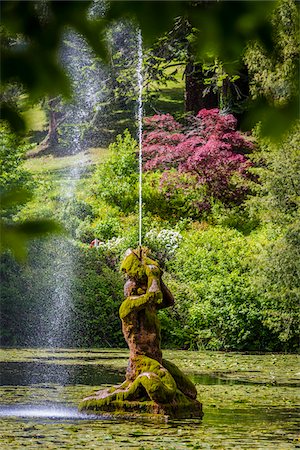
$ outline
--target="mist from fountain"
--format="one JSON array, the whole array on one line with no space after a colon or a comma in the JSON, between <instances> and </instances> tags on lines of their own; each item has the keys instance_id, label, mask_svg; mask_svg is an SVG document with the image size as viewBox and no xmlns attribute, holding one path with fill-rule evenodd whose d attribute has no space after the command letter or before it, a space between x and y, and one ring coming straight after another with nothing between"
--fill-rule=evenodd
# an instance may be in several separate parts
<instances>
[{"instance_id":1,"label":"mist from fountain","mask_svg":"<svg viewBox=\"0 0 300 450\"><path fill-rule=\"evenodd\" d=\"M63 113L64 119L60 127L60 146L65 154L76 157L71 167L63 169L57 181L58 185L58 202L64 222L67 228L74 218L69 216L72 204L76 204L76 192L81 179L85 177L87 168L89 170L89 155L86 150L90 146L91 136L100 136L105 124L105 115L102 111L103 104L107 104L111 97L110 87L106 83L111 75L108 68L95 57L83 39L73 32L67 32L61 52L61 58L72 82L74 96L71 103L63 105ZM69 347L73 345L72 330L74 319L73 295L77 254L73 240L67 236L51 238L47 243L39 243L42 254L39 263L43 260L41 270L38 276L45 280L41 283L42 289L38 293L41 297L37 319L39 323L34 332L27 341L28 346L55 348L55 347ZM142 94L143 81L142 72L142 34L127 23L121 24L113 30L112 45L113 50L117 49L127 57L126 66L132 70L130 81L133 87L132 91L136 106L132 116L133 124L135 112L137 120L137 134L139 145L139 232L139 243L142 239L142 117L143 113ZM99 125L99 116L103 118L102 128ZM97 129L93 128L97 122Z\"/></svg>"},{"instance_id":2,"label":"mist from fountain","mask_svg":"<svg viewBox=\"0 0 300 450\"><path fill-rule=\"evenodd\" d=\"M77 186L80 180L85 174L89 160L86 150L87 146L86 137L92 117L99 112L100 105L104 98L105 92L102 88L103 79L106 75L105 70L81 37L74 32L67 32L61 51L61 58L71 80L74 95L71 102L63 106L64 121L61 127L61 145L67 154L76 156L75 162L70 168L66 169L59 180L59 204L62 211L75 200ZM67 236L53 238L48 246L55 248L55 253L48 256L49 268L47 275L52 288L49 292L40 332L36 344L48 347L59 347L68 346L70 341L70 324L72 320L72 288L74 276L74 267L76 263L72 242Z\"/></svg>"}]
</instances>

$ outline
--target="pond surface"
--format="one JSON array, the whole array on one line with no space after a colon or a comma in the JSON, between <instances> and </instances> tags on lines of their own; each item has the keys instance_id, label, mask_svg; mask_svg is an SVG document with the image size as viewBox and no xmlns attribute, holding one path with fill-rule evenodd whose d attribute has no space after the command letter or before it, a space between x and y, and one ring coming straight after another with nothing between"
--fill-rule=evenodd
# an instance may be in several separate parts
<instances>
[{"instance_id":1,"label":"pond surface","mask_svg":"<svg viewBox=\"0 0 300 450\"><path fill-rule=\"evenodd\" d=\"M300 448L299 431L299 392L300 378L299 359L297 355L251 355L234 353L208 352L165 351L165 357L173 361L193 379L197 386L199 400L203 402L204 416L202 420L186 420L163 422L144 420L112 420L105 417L82 414L77 411L77 405L81 398L96 390L123 381L128 358L128 351L111 349L99 350L47 349L5 349L0 352L1 399L0 404L0 448L4 450L25 448L32 449L103 449L107 450L126 449L152 450L199 449L291 449Z\"/></svg>"}]
</instances>

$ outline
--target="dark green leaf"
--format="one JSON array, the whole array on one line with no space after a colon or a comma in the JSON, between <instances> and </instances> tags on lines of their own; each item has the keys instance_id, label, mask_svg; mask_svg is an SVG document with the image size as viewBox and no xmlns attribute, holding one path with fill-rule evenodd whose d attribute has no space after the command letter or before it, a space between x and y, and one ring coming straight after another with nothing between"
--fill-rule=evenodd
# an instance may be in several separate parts
<instances>
[{"instance_id":1,"label":"dark green leaf","mask_svg":"<svg viewBox=\"0 0 300 450\"><path fill-rule=\"evenodd\" d=\"M5 103L3 103L0 107L0 115L1 119L7 121L11 126L14 131L18 133L22 133L25 132L25 122L23 118L20 113L16 109L9 105Z\"/></svg>"}]
</instances>

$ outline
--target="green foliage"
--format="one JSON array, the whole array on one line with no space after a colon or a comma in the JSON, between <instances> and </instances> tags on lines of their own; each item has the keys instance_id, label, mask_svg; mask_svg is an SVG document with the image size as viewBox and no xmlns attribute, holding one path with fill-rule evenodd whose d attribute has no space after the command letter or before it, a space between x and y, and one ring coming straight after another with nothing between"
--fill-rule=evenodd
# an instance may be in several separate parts
<instances>
[{"instance_id":1,"label":"green foliage","mask_svg":"<svg viewBox=\"0 0 300 450\"><path fill-rule=\"evenodd\" d=\"M261 43L257 41L249 44L245 55L245 59L251 78L250 88L253 97L255 98L262 94L267 98L269 102L279 105L286 104L292 96L297 95L298 85L298 80L295 76L298 64L300 51L299 36L299 16L296 4L291 0L282 0L278 2L276 7L272 14L271 22L273 27L273 33L274 47L268 53Z\"/></svg>"},{"instance_id":2,"label":"green foliage","mask_svg":"<svg viewBox=\"0 0 300 450\"><path fill-rule=\"evenodd\" d=\"M65 29L69 27L83 36L98 56L105 58L106 52L103 38L105 27L119 21L130 20L137 21L146 43L151 43L161 35L171 29L175 18L181 16L188 18L193 30L198 29L199 33L188 35L186 43L192 42L198 59L203 60L209 56L218 57L227 64L226 73L238 62L248 42L255 39L262 42L267 51L272 48L271 31L267 18L274 7L274 2L210 2L206 5L201 2L169 1L160 1L160 12L157 16L157 2L125 1L112 2L106 10L104 19L104 7L99 19L88 15L92 1L72 1L66 2L48 1L42 4L35 1L6 1L1 4L2 8L3 26L2 31L5 37L1 53L2 59L2 81L4 85L17 81L24 86L33 101L42 96L62 94L66 96L70 95L70 83L58 60L59 45ZM24 125L17 108L6 100L3 104L3 115L12 125L20 130ZM291 109L294 117L297 112L296 108ZM287 5L283 4L281 13Z\"/></svg>"},{"instance_id":3,"label":"green foliage","mask_svg":"<svg viewBox=\"0 0 300 450\"><path fill-rule=\"evenodd\" d=\"M108 240L119 235L120 229L120 223L117 217L109 216L107 218L98 222L97 223L95 227L95 235L101 239L106 240Z\"/></svg>"},{"instance_id":4,"label":"green foliage","mask_svg":"<svg viewBox=\"0 0 300 450\"><path fill-rule=\"evenodd\" d=\"M28 240L51 233L58 233L62 232L61 227L56 224L51 220L29 217L22 221L16 219L16 215L32 197L31 190L33 186L33 180L31 174L25 170L23 164L26 152L31 146L22 141L13 133L9 131L7 127L1 124L0 155L0 163L1 167L0 176L0 204L1 208L0 215L0 253L10 250L18 260L26 258Z\"/></svg>"},{"instance_id":5,"label":"green foliage","mask_svg":"<svg viewBox=\"0 0 300 450\"><path fill-rule=\"evenodd\" d=\"M241 349L245 348L260 349L263 332L261 326L257 295L249 277L249 258L251 254L251 244L239 231L218 227L211 227L206 229L194 230L189 230L174 258L167 264L167 268L175 279L179 289L180 298L177 302L177 314L181 315L184 310L183 321L182 345L199 348L204 347L213 349L230 348ZM170 341L179 339L178 335ZM174 294L176 299L176 290Z\"/></svg>"},{"instance_id":6,"label":"green foliage","mask_svg":"<svg viewBox=\"0 0 300 450\"><path fill-rule=\"evenodd\" d=\"M250 77L250 88L253 98L257 100L251 106L247 121L253 125L259 120L262 120L262 130L265 135L277 140L287 131L299 116L299 57L300 53L299 36L299 10L296 3L292 0L281 0L276 3L276 7L272 13L270 23L272 31L273 46L266 47L257 39L248 43L244 58L248 68Z\"/></svg>"},{"instance_id":7,"label":"green foliage","mask_svg":"<svg viewBox=\"0 0 300 450\"><path fill-rule=\"evenodd\" d=\"M129 213L135 210L138 197L138 173L137 150L137 143L131 136L128 130L125 130L123 135L118 135L115 142L108 147L111 152L111 155L106 162L100 165L93 176L94 192L100 199L119 208L122 212Z\"/></svg>"},{"instance_id":8,"label":"green foliage","mask_svg":"<svg viewBox=\"0 0 300 450\"><path fill-rule=\"evenodd\" d=\"M211 211L202 215L210 224L198 224L199 216L193 206L202 201L206 194L205 189L195 189L182 174L162 185L160 173L143 174L143 233L145 242L163 261L166 267L165 280L178 301L172 309L160 312L164 345L189 348L268 350L295 350L298 344L299 328L298 308L300 297L299 218L300 128L296 125L285 139L275 145L258 134L258 149L254 156L252 196L247 203L237 207L212 201ZM110 147L108 160L97 168L93 176L82 183L74 200L66 202L57 188L64 182L64 170L40 174L33 181L22 165L28 145L1 126L0 173L1 203L1 264L2 288L1 321L4 343L18 345L28 343L27 336L34 333L34 313L43 321L44 305L53 289L52 282L39 274L49 275L50 270L43 258L46 254L54 260L57 249L54 243L34 241L29 250L29 260L21 266L11 258L10 250L20 259L25 257L27 242L57 229L49 219L54 217L61 221L71 237L85 245L68 241L67 247L76 261L71 291L74 302L73 330L76 338L69 345L124 345L118 318L118 308L122 298L122 279L117 269L127 247L136 245L138 237L137 222L138 177L137 144L127 131ZM219 88L232 77L232 65L223 62L238 60L247 43L246 60L250 74L252 94L258 101L248 118L262 121L261 130L273 136L292 126L298 113L298 80L299 30L297 4L291 0L281 0L268 21L274 2L169 2L160 2L160 14L157 16L157 2L112 2L107 12L107 25L113 31L113 20L136 17L140 24L145 42L151 43L174 25L173 18L182 14L191 20L192 30L177 48L176 62L185 63L185 45L191 44L196 53L194 57L208 73L218 57L220 71L208 81ZM3 22L2 54L4 117L19 130L24 126L19 112L24 107L23 94L28 95L29 104L44 95L70 94L69 83L57 58L59 43L67 27L73 28L91 42L98 55L104 56L101 35L105 21L88 18L87 12L91 2L5 2L1 3ZM121 72L122 59L125 54L111 55L115 66L116 96L122 97L122 87L127 85L133 67ZM153 74L163 82L174 83L180 75L176 66L173 71ZM96 237L105 241L99 249L89 249L87 244ZM171 238L179 229L184 238L174 244ZM170 43L170 35L162 37L165 51ZM175 56L169 51L167 58L170 63ZM129 101L134 100L135 92L132 88ZM212 57L208 63L205 58L208 52ZM165 236L159 236L162 230L167 231ZM34 187L34 197L28 192Z\"/></svg>"},{"instance_id":9,"label":"green foliage","mask_svg":"<svg viewBox=\"0 0 300 450\"><path fill-rule=\"evenodd\" d=\"M300 298L300 266L299 243L300 219L300 181L299 177L300 169L300 126L298 122L294 127L291 133L279 144L275 145L258 135L259 150L256 155L256 160L260 161L260 166L256 171L259 182L257 186L257 195L249 200L250 209L253 215L258 216L262 222L266 224L268 231L267 235L268 239L256 261L255 280L260 291L260 298L264 323L271 331L276 333L280 342L288 348L298 348L299 320L298 310Z\"/></svg>"},{"instance_id":10,"label":"green foliage","mask_svg":"<svg viewBox=\"0 0 300 450\"><path fill-rule=\"evenodd\" d=\"M299 253L300 243L300 230L299 221L295 225L288 228L285 233L268 243L259 256L256 261L257 266L255 272L257 285L260 291L260 299L262 315L262 320L267 329L276 336L280 347L286 350L299 350L300 325L299 314L300 290L300 257Z\"/></svg>"},{"instance_id":11,"label":"green foliage","mask_svg":"<svg viewBox=\"0 0 300 450\"><path fill-rule=\"evenodd\" d=\"M30 181L31 177L28 171L25 170L23 164L26 153L33 145L27 144L13 133L9 131L8 127L2 123L0 126L0 190L2 191L14 189Z\"/></svg>"},{"instance_id":12,"label":"green foliage","mask_svg":"<svg viewBox=\"0 0 300 450\"><path fill-rule=\"evenodd\" d=\"M66 338L65 345L80 346L120 346L124 345L118 314L119 306L123 298L123 282L121 274L113 269L108 265L104 254L99 251L69 241L64 245L60 241L51 239L40 241L34 241L30 246L27 260L21 265L15 261L7 254L2 255L0 260L1 276L1 320L2 344L9 345L48 345L42 332L47 328L48 312L52 309L53 276L51 264L56 261L57 253L61 251L70 253L74 262L70 283L70 294L72 298L72 313L69 334ZM36 336L37 329L39 323L39 336ZM62 269L57 265L57 270Z\"/></svg>"},{"instance_id":13,"label":"green foliage","mask_svg":"<svg viewBox=\"0 0 300 450\"><path fill-rule=\"evenodd\" d=\"M70 85L67 77L59 62L58 54L62 37L67 27L71 27L84 36L95 52L102 57L106 56L105 48L100 38L104 25L104 21L98 18L93 20L88 17L88 11L91 5L92 1L76 1L64 2L48 1L43 3L35 1L5 1L1 3L2 15L2 32L8 34L9 39L2 40L1 53L1 80L4 85L16 81L24 86L32 100L48 95L62 94L70 97ZM3 118L9 120L12 126L19 130L23 127L23 121L17 109L9 103L4 103Z\"/></svg>"},{"instance_id":14,"label":"green foliage","mask_svg":"<svg viewBox=\"0 0 300 450\"><path fill-rule=\"evenodd\" d=\"M256 186L257 196L253 197L249 202L253 212L258 214L262 220L266 222L271 221L279 225L290 225L299 219L300 209L300 182L299 178L300 166L300 122L298 121L293 127L291 131L281 142L276 145L270 142L270 140L262 137L258 126L257 132L258 148L256 152L253 156L257 166L252 170L257 177L259 182Z\"/></svg>"},{"instance_id":15,"label":"green foliage","mask_svg":"<svg viewBox=\"0 0 300 450\"><path fill-rule=\"evenodd\" d=\"M124 347L124 342L119 319L118 310L123 298L123 280L120 272L113 269L108 265L104 254L96 249L90 249L84 245L78 248L78 257L74 277L73 293L75 312L75 320L73 326L73 331L77 345L86 346Z\"/></svg>"},{"instance_id":16,"label":"green foliage","mask_svg":"<svg viewBox=\"0 0 300 450\"><path fill-rule=\"evenodd\" d=\"M167 172L169 176L167 182L162 182L164 176L159 172L148 172L143 175L143 193L144 211L157 215L175 224L180 218L199 218L199 210L198 205L206 199L206 187L197 185L194 177L188 174L180 173L172 169ZM206 217L206 212L201 212L202 217Z\"/></svg>"}]
</instances>

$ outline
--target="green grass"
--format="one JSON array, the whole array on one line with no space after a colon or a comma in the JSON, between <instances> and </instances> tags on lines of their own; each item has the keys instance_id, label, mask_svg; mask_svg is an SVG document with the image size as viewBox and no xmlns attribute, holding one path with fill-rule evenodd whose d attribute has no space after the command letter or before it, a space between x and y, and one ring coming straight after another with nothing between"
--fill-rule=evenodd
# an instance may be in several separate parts
<instances>
[{"instance_id":1,"label":"green grass","mask_svg":"<svg viewBox=\"0 0 300 450\"><path fill-rule=\"evenodd\" d=\"M46 155L32 158L28 158L25 163L25 168L31 172L35 173L59 171L76 166L83 160L85 164L93 166L100 163L105 162L109 154L109 150L106 148L91 148L86 151L73 155L58 157L51 155Z\"/></svg>"},{"instance_id":2,"label":"green grass","mask_svg":"<svg viewBox=\"0 0 300 450\"><path fill-rule=\"evenodd\" d=\"M23 112L23 116L25 120L27 129L29 131L40 131L44 130L47 126L47 120L45 112L40 105L35 105L35 106Z\"/></svg>"},{"instance_id":3,"label":"green grass","mask_svg":"<svg viewBox=\"0 0 300 450\"><path fill-rule=\"evenodd\" d=\"M167 88L161 89L160 96L156 100L152 102L153 108L148 104L145 109L148 115L154 114L153 107L157 111L161 113L169 113L176 116L180 115L184 113L184 93L182 88L177 86L178 87Z\"/></svg>"},{"instance_id":4,"label":"green grass","mask_svg":"<svg viewBox=\"0 0 300 450\"><path fill-rule=\"evenodd\" d=\"M177 66L178 73L175 76L175 81L168 81L165 86L159 86L155 82L150 85L149 91L154 93L159 91L159 96L150 103L148 102L145 103L145 114L150 115L155 113L155 111L163 113L169 113L176 116L181 116L184 112L184 80L183 76L184 68L183 66ZM173 72L176 67L172 67L165 70L167 74Z\"/></svg>"}]
</instances>

